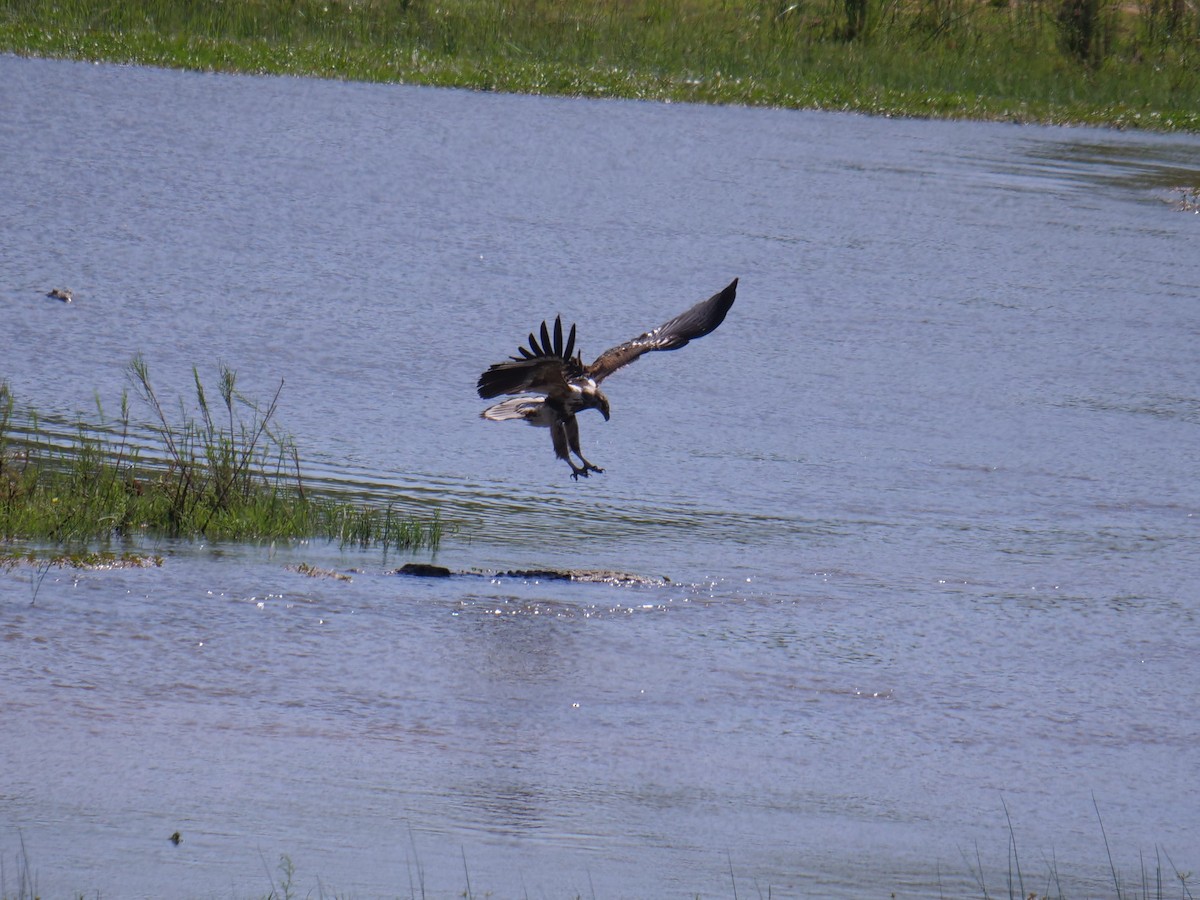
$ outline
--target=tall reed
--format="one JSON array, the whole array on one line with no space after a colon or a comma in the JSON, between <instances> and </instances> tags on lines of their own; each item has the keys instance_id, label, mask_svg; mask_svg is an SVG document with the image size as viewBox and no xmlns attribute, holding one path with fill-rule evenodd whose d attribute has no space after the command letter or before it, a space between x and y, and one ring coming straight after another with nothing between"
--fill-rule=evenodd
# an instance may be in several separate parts
<instances>
[{"instance_id":1,"label":"tall reed","mask_svg":"<svg viewBox=\"0 0 1200 900\"><path fill-rule=\"evenodd\" d=\"M6 385L0 384L0 540L29 539L69 544L145 532L164 535L215 539L330 538L342 544L405 548L438 547L445 528L437 512L421 517L398 512L394 505L352 501L332 493L306 490L295 441L273 425L282 383L264 408L237 392L235 372L221 365L217 381L218 405L213 405L197 370L193 369L195 409L180 402L178 420L172 418L157 395L144 360L138 356L129 367L136 393L151 414L150 443L133 439L128 395L122 395L120 420L110 424L97 403L98 424L77 423L73 437L65 442L46 434L35 413L25 414L26 427L16 428L14 401Z\"/></svg>"}]
</instances>

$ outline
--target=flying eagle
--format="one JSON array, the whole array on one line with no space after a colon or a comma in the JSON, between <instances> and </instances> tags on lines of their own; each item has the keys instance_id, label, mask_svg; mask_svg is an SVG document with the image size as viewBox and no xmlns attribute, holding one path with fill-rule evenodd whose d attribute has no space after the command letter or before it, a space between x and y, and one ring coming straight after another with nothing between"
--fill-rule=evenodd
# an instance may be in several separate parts
<instances>
[{"instance_id":1,"label":"flying eagle","mask_svg":"<svg viewBox=\"0 0 1200 900\"><path fill-rule=\"evenodd\" d=\"M531 332L528 347L519 347L520 355L490 366L478 379L477 387L480 398L491 399L503 394L516 395L484 410L480 416L493 421L523 420L532 425L550 428L555 455L570 465L573 479L605 471L589 461L581 454L576 413L588 409L598 409L606 421L610 418L610 402L597 386L607 377L647 352L675 350L719 327L734 302L738 281L736 277L726 288L655 329L604 351L591 365L585 365L580 354L574 354L577 327L572 324L564 345L561 317L556 317L552 336L545 320L540 327L540 340ZM569 453L573 452L583 465L576 465Z\"/></svg>"}]
</instances>

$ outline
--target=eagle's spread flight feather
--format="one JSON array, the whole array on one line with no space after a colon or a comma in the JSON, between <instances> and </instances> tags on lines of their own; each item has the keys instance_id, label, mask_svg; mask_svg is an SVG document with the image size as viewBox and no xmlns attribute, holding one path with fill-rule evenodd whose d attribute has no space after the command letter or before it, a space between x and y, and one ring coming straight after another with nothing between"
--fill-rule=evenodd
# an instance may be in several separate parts
<instances>
[{"instance_id":1,"label":"eagle's spread flight feather","mask_svg":"<svg viewBox=\"0 0 1200 900\"><path fill-rule=\"evenodd\" d=\"M576 328L573 324L564 343L561 317L556 317L552 333L544 320L538 336L530 332L527 347L519 347L519 355L491 366L478 379L477 387L480 398L490 399L503 395L534 395L513 397L486 409L481 416L493 420L522 419L535 426L550 427L556 456L569 462L573 478L604 471L584 458L580 450L576 414L585 409L598 409L607 421L610 411L608 399L597 387L604 379L649 351L675 350L719 327L734 302L738 281L736 277L726 288L651 331L604 351L591 365L585 365L580 354L575 352ZM578 466L570 457L572 451L581 462Z\"/></svg>"}]
</instances>

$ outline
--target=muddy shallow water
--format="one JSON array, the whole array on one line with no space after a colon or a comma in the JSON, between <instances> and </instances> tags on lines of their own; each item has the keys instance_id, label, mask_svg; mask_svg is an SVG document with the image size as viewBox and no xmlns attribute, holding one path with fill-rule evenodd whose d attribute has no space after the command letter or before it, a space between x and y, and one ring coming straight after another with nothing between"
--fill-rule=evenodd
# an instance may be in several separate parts
<instances>
[{"instance_id":1,"label":"muddy shallow water","mask_svg":"<svg viewBox=\"0 0 1200 900\"><path fill-rule=\"evenodd\" d=\"M1005 891L1011 835L1029 888L1043 890L1053 867L1066 895L1098 895L1112 885L1096 808L1127 886L1160 847L1180 870L1196 870L1199 640L1200 218L1175 208L1173 187L1200 184L1198 139L742 109L500 96L401 87L217 76L0 57L0 379L50 418L117 409L131 355L144 353L163 397L190 394L191 367L233 366L246 393L266 397L283 378L280 414L314 479L439 513L458 527L437 554L137 541L132 549L164 556L161 568L0 572L0 852L10 893L22 841L43 896L263 896L288 854L301 890L360 896L497 896L864 896L970 896ZM607 472L574 484L541 430L481 421L473 381L547 316L577 321L584 358L663 321L737 276L740 296L723 327L678 353L652 355L607 382L613 420L581 419L584 452ZM420 579L391 574L410 560L461 569L612 568L671 580L649 585L578 584L527 578ZM304 576L300 562L350 575L350 580ZM44 297L52 286L73 290L71 305Z\"/></svg>"}]
</instances>

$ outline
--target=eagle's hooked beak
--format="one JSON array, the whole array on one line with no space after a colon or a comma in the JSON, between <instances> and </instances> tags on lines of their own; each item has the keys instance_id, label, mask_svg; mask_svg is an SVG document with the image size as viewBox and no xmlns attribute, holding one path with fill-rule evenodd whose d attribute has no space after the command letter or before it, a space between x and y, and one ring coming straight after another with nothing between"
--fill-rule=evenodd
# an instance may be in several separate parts
<instances>
[{"instance_id":1,"label":"eagle's hooked beak","mask_svg":"<svg viewBox=\"0 0 1200 900\"><path fill-rule=\"evenodd\" d=\"M599 409L606 421L610 420L610 409L608 401L606 397L602 397Z\"/></svg>"}]
</instances>

